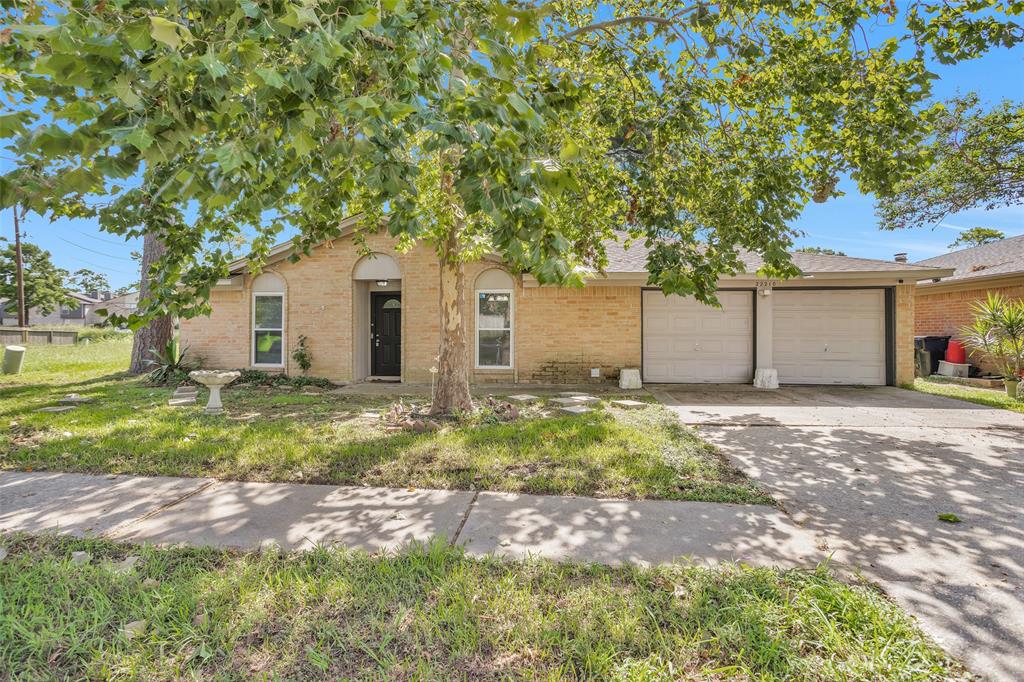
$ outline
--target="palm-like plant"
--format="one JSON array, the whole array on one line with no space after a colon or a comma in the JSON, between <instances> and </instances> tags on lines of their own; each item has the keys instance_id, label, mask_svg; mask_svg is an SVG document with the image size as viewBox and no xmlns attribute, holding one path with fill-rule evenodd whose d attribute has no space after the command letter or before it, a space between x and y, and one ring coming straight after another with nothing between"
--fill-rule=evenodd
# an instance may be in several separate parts
<instances>
[{"instance_id":1,"label":"palm-like plant","mask_svg":"<svg viewBox=\"0 0 1024 682\"><path fill-rule=\"evenodd\" d=\"M147 365L155 367L147 375L148 383L157 384L180 383L187 379L189 371L199 368L197 364L185 360L189 347L179 349L177 338L171 338L163 349L151 348L149 352L153 357L144 361Z\"/></svg>"},{"instance_id":2,"label":"palm-like plant","mask_svg":"<svg viewBox=\"0 0 1024 682\"><path fill-rule=\"evenodd\" d=\"M972 355L981 355L994 363L1004 378L1008 380L1018 380L1024 370L1024 301L1011 301L999 294L989 293L986 301L978 301L972 305L974 321L960 330L961 339Z\"/></svg>"}]
</instances>

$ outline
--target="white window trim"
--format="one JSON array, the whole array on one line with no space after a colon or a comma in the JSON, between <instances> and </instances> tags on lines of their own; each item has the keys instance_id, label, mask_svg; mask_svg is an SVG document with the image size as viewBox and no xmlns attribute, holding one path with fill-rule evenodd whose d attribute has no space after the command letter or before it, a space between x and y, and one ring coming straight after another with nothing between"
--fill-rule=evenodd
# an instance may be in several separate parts
<instances>
[{"instance_id":1,"label":"white window trim","mask_svg":"<svg viewBox=\"0 0 1024 682\"><path fill-rule=\"evenodd\" d=\"M284 292L254 292L252 298L250 334L250 365L255 368L285 368L285 355L287 347L285 330L287 326L285 296ZM281 331L282 342L280 363L259 363L255 362L256 344L256 331ZM276 297L281 299L282 315L282 325L280 329L272 328L256 330L256 300L260 297Z\"/></svg>"},{"instance_id":2,"label":"white window trim","mask_svg":"<svg viewBox=\"0 0 1024 682\"><path fill-rule=\"evenodd\" d=\"M514 368L515 362L515 312L514 291L509 289L476 289L475 294L475 301L474 332L475 336L474 351L474 368L482 370L509 370ZM480 294L507 294L509 298L509 318L510 348L509 365L480 365L479 346L481 329L479 325L480 313ZM505 331L505 329L495 329L487 331Z\"/></svg>"}]
</instances>

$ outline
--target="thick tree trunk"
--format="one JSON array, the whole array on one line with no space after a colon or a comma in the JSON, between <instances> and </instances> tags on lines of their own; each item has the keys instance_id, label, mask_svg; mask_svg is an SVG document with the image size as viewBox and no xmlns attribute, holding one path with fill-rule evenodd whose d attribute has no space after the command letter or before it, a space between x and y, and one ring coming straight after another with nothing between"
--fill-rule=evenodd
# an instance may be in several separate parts
<instances>
[{"instance_id":1,"label":"thick tree trunk","mask_svg":"<svg viewBox=\"0 0 1024 682\"><path fill-rule=\"evenodd\" d=\"M472 411L473 406L469 385L469 356L467 346L465 315L465 268L459 253L458 236L452 231L444 246L440 266L439 291L441 323L440 328L441 334L438 361L438 374L430 414L438 415Z\"/></svg>"},{"instance_id":2,"label":"thick tree trunk","mask_svg":"<svg viewBox=\"0 0 1024 682\"><path fill-rule=\"evenodd\" d=\"M146 364L147 360L154 359L150 349L162 350L173 337L173 323L169 314L154 319L146 326L139 329L135 332L129 373L134 374L141 374L151 370L152 366ZM151 289L149 274L151 265L165 253L166 247L159 235L155 233L148 233L144 236L139 297L140 302L149 297Z\"/></svg>"}]
</instances>

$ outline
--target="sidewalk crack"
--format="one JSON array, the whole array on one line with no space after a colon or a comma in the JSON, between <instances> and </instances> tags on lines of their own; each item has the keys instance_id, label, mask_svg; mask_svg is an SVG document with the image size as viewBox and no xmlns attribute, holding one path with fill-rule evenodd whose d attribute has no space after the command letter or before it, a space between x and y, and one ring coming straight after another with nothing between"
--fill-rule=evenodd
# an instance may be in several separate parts
<instances>
[{"instance_id":1,"label":"sidewalk crack","mask_svg":"<svg viewBox=\"0 0 1024 682\"><path fill-rule=\"evenodd\" d=\"M464 513L457 529L450 543L451 546L456 546L459 538L481 491L477 490L474 493Z\"/></svg>"},{"instance_id":2,"label":"sidewalk crack","mask_svg":"<svg viewBox=\"0 0 1024 682\"><path fill-rule=\"evenodd\" d=\"M126 521L100 534L99 537L107 539L114 539L125 532L132 527L161 513L203 492L216 484L218 480L209 480L198 487L135 518Z\"/></svg>"}]
</instances>

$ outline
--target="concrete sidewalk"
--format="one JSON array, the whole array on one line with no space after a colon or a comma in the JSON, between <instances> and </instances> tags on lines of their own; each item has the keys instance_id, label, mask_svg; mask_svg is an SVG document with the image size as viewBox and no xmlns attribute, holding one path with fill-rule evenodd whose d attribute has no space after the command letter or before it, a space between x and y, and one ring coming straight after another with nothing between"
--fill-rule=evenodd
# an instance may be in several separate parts
<instances>
[{"instance_id":1,"label":"concrete sidewalk","mask_svg":"<svg viewBox=\"0 0 1024 682\"><path fill-rule=\"evenodd\" d=\"M781 510L765 506L663 501L635 501L460 491L419 490L219 481L211 479L87 475L43 472L0 472L0 532L24 531L35 533L52 530L78 535L100 536L127 542L182 543L251 549L272 542L286 549L303 549L318 544L338 543L371 551L396 548L412 540L425 541L441 535L475 555L527 556L648 565L685 557L700 564L736 560L755 565L812 566L826 557L815 546L814 535L794 524Z\"/></svg>"}]
</instances>

